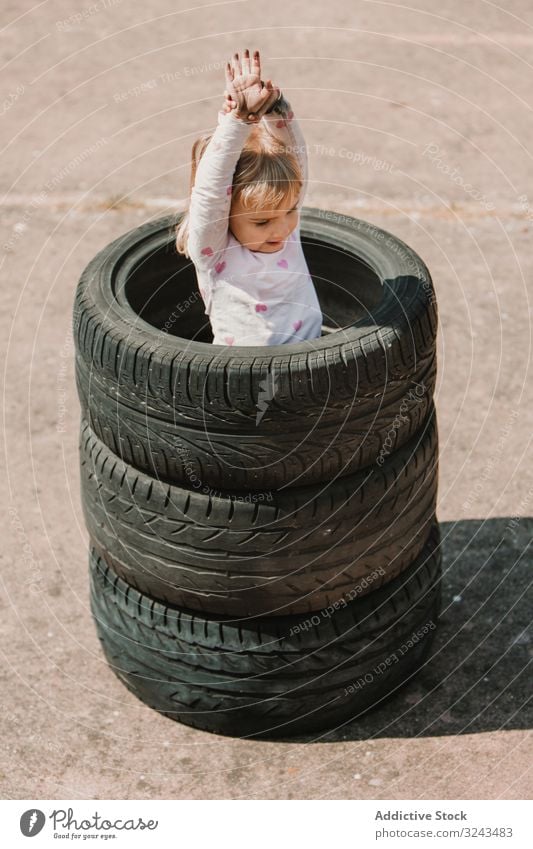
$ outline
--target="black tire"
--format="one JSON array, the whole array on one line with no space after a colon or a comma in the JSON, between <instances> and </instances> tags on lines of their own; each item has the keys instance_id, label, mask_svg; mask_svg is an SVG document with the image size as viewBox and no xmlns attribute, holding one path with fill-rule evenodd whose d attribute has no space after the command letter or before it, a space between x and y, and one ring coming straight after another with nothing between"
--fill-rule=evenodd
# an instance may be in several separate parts
<instances>
[{"instance_id":1,"label":"black tire","mask_svg":"<svg viewBox=\"0 0 533 849\"><path fill-rule=\"evenodd\" d=\"M427 656L439 617L441 565L438 525L435 525L419 558L402 575L372 593L326 615L323 611L307 621L295 616L234 621L221 617L203 617L180 608L163 605L129 586L91 550L91 606L97 632L110 666L123 683L145 703L175 720L205 730L241 737L285 737L323 730L355 718L376 705L411 678Z\"/></svg>"},{"instance_id":2,"label":"black tire","mask_svg":"<svg viewBox=\"0 0 533 849\"><path fill-rule=\"evenodd\" d=\"M277 489L326 481L339 474L349 474L371 465L389 442L399 447L420 428L428 412L435 386L437 360L434 356L419 375L419 382L406 384L383 394L381 409L376 409L377 399L373 397L365 409L359 404L357 417L351 409L335 423L321 426L309 421L307 432L298 432L282 420L268 428L257 426L253 432L239 434L187 427L151 416L143 409L125 408L109 398L92 382L90 388L80 378L81 369L77 369L78 394L81 400L82 413L97 436L125 461L165 481L187 483L199 481L206 485L231 490L273 488Z\"/></svg>"},{"instance_id":3,"label":"black tire","mask_svg":"<svg viewBox=\"0 0 533 849\"><path fill-rule=\"evenodd\" d=\"M284 491L246 494L239 501L226 492L202 492L162 483L118 459L82 421L80 447L82 504L87 528L98 553L131 585L159 600L197 610L239 616L295 614L313 610L370 591L399 574L423 548L435 515L438 478L438 437L435 407L421 429L409 442L385 458L382 464L323 484L291 488Z\"/></svg>"},{"instance_id":4,"label":"black tire","mask_svg":"<svg viewBox=\"0 0 533 849\"><path fill-rule=\"evenodd\" d=\"M226 489L262 489L314 483L369 466L379 454L388 435L398 447L411 437L426 415L435 384L435 346L437 311L430 273L415 252L394 236L365 222L345 216L333 224L322 210L304 209L302 216L302 241L324 315L335 331L301 344L230 348L211 344L212 336L199 294L193 265L176 253L169 217L140 226L108 245L86 267L77 286L75 309L76 378L82 411L101 440L127 462L171 482L187 482L192 472L205 484ZM177 312L176 300L183 313L169 327L169 315Z\"/></svg>"}]
</instances>

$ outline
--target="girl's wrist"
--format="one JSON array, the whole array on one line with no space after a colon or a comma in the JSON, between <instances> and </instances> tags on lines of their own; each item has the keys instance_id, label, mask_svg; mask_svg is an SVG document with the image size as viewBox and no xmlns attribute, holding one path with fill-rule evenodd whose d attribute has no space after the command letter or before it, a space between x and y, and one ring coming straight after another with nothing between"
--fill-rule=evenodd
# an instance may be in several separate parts
<instances>
[{"instance_id":1,"label":"girl's wrist","mask_svg":"<svg viewBox=\"0 0 533 849\"><path fill-rule=\"evenodd\" d=\"M281 104L283 100L284 100L282 91L280 90L278 97L274 103L266 110L265 114L272 114L270 113L275 112L279 111L280 104Z\"/></svg>"},{"instance_id":2,"label":"girl's wrist","mask_svg":"<svg viewBox=\"0 0 533 849\"><path fill-rule=\"evenodd\" d=\"M247 120L246 116L241 116L238 114L236 109L231 109L229 113L225 113L226 115L229 114L235 120L243 124L251 125L258 122L251 120L253 121Z\"/></svg>"}]
</instances>

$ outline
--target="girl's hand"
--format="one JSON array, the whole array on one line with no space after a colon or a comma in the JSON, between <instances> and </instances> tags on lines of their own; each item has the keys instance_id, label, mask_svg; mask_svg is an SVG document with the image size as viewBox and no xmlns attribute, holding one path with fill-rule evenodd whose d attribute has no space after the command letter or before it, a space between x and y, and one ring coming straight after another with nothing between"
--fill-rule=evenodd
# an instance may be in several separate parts
<instances>
[{"instance_id":1,"label":"girl's hand","mask_svg":"<svg viewBox=\"0 0 533 849\"><path fill-rule=\"evenodd\" d=\"M234 109L236 117L246 121L257 122L268 108L273 104L279 95L279 89L273 87L269 79L264 86L261 80L260 55L258 50L254 51L253 62L250 61L249 50L245 49L242 65L238 53L235 53L231 64L227 62L225 71L226 77L226 102L223 110L227 112Z\"/></svg>"},{"instance_id":2,"label":"girl's hand","mask_svg":"<svg viewBox=\"0 0 533 849\"><path fill-rule=\"evenodd\" d=\"M270 80L268 80L264 87L271 92L271 96L257 114L259 118L263 115L271 111L271 107L279 101L281 96L280 89L277 87L273 86ZM237 104L228 90L224 90L224 102L221 108L224 113L228 113L237 108Z\"/></svg>"}]
</instances>

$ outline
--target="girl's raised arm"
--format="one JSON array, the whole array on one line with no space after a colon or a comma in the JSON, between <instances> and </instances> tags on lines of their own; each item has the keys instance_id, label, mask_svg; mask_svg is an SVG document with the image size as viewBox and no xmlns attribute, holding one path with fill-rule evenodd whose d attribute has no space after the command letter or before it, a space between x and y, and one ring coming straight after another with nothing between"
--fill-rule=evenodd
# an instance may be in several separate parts
<instances>
[{"instance_id":1,"label":"girl's raised arm","mask_svg":"<svg viewBox=\"0 0 533 849\"><path fill-rule=\"evenodd\" d=\"M189 207L189 221L188 254L198 269L216 268L227 245L233 175L245 141L251 129L251 125L230 113L218 112L218 124L197 166Z\"/></svg>"},{"instance_id":2,"label":"girl's raised arm","mask_svg":"<svg viewBox=\"0 0 533 849\"><path fill-rule=\"evenodd\" d=\"M280 93L280 98L270 112L263 115L261 119L261 125L291 152L297 157L302 173L303 184L298 206L302 205L307 188L308 180L308 164L307 147L303 133L291 107L289 102Z\"/></svg>"}]
</instances>

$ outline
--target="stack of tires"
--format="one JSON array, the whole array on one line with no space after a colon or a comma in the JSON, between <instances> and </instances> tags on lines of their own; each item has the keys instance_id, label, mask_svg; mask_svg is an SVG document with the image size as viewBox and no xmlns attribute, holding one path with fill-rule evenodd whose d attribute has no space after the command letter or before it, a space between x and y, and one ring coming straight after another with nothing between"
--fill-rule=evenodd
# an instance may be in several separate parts
<instances>
[{"instance_id":1,"label":"stack of tires","mask_svg":"<svg viewBox=\"0 0 533 849\"><path fill-rule=\"evenodd\" d=\"M438 439L434 403L437 313L431 277L421 259L403 242L366 222L314 209L302 210L301 239L325 319L321 338L289 346L215 347L191 263L175 252L173 218L146 223L111 243L90 262L79 280L75 301L76 379L82 411L80 447L82 505L90 540L91 608L108 663L129 689L158 711L195 727L237 736L286 737L330 728L358 717L408 681L427 657L439 615L441 563L437 517Z\"/></svg>"}]
</instances>

